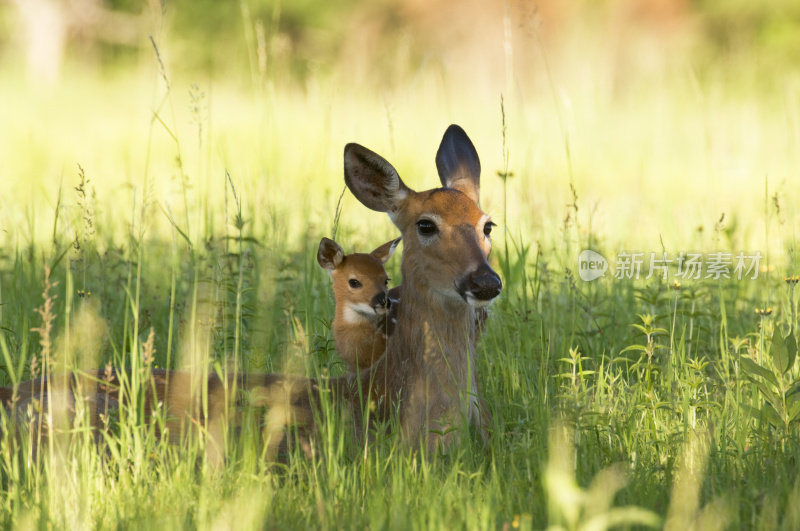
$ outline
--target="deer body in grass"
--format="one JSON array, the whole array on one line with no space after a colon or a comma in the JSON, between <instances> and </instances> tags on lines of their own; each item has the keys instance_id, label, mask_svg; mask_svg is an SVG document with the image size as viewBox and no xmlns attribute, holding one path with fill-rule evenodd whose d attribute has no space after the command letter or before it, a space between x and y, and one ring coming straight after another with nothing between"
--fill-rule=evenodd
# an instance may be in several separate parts
<instances>
[{"instance_id":1,"label":"deer body in grass","mask_svg":"<svg viewBox=\"0 0 800 531\"><path fill-rule=\"evenodd\" d=\"M225 430L230 426L239 424L238 411L241 406L270 407L264 429L268 448L265 454L272 459L287 444L284 426L293 424L302 429L313 429L313 410L317 408L317 386L313 380L278 374L229 374L222 377L213 371L204 376L197 371L189 371L148 368L120 370L109 369L81 372L64 372L35 378L14 386L0 387L0 404L4 409L5 422L0 424L0 433L9 428L30 436L31 452L53 435L81 434L83 428L89 428L95 440L101 442L111 417L118 417L121 408L126 408L129 415L143 415L139 420L154 423L157 432L176 444L192 433L203 434L206 458L213 467L224 463ZM138 392L133 384L133 378L139 378Z\"/></svg>"},{"instance_id":2,"label":"deer body in grass","mask_svg":"<svg viewBox=\"0 0 800 531\"><path fill-rule=\"evenodd\" d=\"M324 237L320 243L316 259L321 267L329 271L331 276L336 307L332 326L337 352L351 372L358 373L372 366L384 353L389 324L390 297L388 287L388 278L384 265L394 252L400 239L389 241L369 253L353 253L345 256L343 249L333 240Z\"/></svg>"},{"instance_id":3,"label":"deer body in grass","mask_svg":"<svg viewBox=\"0 0 800 531\"><path fill-rule=\"evenodd\" d=\"M490 417L479 390L476 372L476 344L487 306L501 292L501 280L488 263L493 222L479 207L480 161L473 145L461 127L452 124L445 133L436 156L436 163L442 187L420 192L413 191L401 179L394 167L382 157L359 144L348 144L344 151L346 184L359 201L370 209L386 213L401 232L403 241L401 301L397 308L395 330L387 339L386 352L371 370L371 397L382 401L384 414L398 408L402 436L413 445L421 444L431 449L458 439L459 426L474 425L485 436Z\"/></svg>"},{"instance_id":4,"label":"deer body in grass","mask_svg":"<svg viewBox=\"0 0 800 531\"><path fill-rule=\"evenodd\" d=\"M491 418L479 391L476 370L476 345L489 303L501 292L501 280L488 263L493 222L479 207L480 164L474 146L461 128L454 125L446 130L436 156L436 165L443 187L417 192L406 186L390 163L372 151L357 144L347 144L344 154L346 184L362 204L373 210L387 213L400 232L404 243L402 262L403 285L398 289L400 302L391 309L397 315L393 333L387 335L384 354L367 370L327 382L339 406L358 409L366 397L375 403L377 415L387 419L396 412L403 438L413 446L421 445L431 449L454 442L460 435L459 427L473 425L485 436ZM141 385L145 393L145 416L163 409L175 424L172 432L199 419L207 428L211 459L220 463L224 425L237 401L231 390L248 390L250 405L269 407L278 424L294 420L313 428L313 409L318 408L321 381L275 374L232 375L222 379L212 373L205 384L208 407L202 409L196 374L151 368ZM91 371L88 375L66 382L63 389L70 403L87 399L91 409L90 424L101 428L103 413L135 399L123 390L132 373ZM11 409L57 391L44 380L33 380L12 388L0 388L0 403Z\"/></svg>"}]
</instances>

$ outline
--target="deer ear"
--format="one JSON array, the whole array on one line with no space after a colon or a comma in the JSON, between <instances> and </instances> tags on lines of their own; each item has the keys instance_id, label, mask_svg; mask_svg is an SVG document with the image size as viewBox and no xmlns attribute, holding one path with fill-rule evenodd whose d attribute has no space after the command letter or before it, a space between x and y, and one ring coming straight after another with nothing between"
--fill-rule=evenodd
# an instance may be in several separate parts
<instances>
[{"instance_id":1,"label":"deer ear","mask_svg":"<svg viewBox=\"0 0 800 531\"><path fill-rule=\"evenodd\" d=\"M332 271L341 264L344 258L344 253L341 247L333 240L323 237L319 245L317 256L318 262L322 268Z\"/></svg>"},{"instance_id":2,"label":"deer ear","mask_svg":"<svg viewBox=\"0 0 800 531\"><path fill-rule=\"evenodd\" d=\"M476 149L467 135L460 126L454 124L449 126L444 135L436 155L436 164L440 179L444 187L456 189L466 194L477 204L479 200L480 184L480 162Z\"/></svg>"},{"instance_id":3,"label":"deer ear","mask_svg":"<svg viewBox=\"0 0 800 531\"><path fill-rule=\"evenodd\" d=\"M346 185L358 200L367 207L374 210L391 214L399 208L399 204L403 201L410 191L402 181L394 167L381 156L358 144L350 143L345 146L344 153L344 173Z\"/></svg>"},{"instance_id":4,"label":"deer ear","mask_svg":"<svg viewBox=\"0 0 800 531\"><path fill-rule=\"evenodd\" d=\"M386 263L395 251L398 245L402 238L398 238L382 245L374 250L370 253L373 257L377 258L381 263Z\"/></svg>"}]
</instances>

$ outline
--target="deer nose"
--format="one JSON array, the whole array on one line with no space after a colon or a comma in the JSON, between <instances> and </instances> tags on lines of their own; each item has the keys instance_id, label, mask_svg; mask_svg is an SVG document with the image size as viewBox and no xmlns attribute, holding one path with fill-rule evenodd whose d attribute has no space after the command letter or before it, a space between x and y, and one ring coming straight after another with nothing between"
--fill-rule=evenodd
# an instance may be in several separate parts
<instances>
[{"instance_id":1,"label":"deer nose","mask_svg":"<svg viewBox=\"0 0 800 531\"><path fill-rule=\"evenodd\" d=\"M384 307L384 309L387 305L387 301L386 294L382 292L380 293L379 293L373 298L372 302L372 306L375 307Z\"/></svg>"},{"instance_id":2,"label":"deer nose","mask_svg":"<svg viewBox=\"0 0 800 531\"><path fill-rule=\"evenodd\" d=\"M499 277L489 266L484 264L468 276L466 284L467 292L477 299L484 301L488 301L496 297L500 292L502 288L502 283Z\"/></svg>"}]
</instances>

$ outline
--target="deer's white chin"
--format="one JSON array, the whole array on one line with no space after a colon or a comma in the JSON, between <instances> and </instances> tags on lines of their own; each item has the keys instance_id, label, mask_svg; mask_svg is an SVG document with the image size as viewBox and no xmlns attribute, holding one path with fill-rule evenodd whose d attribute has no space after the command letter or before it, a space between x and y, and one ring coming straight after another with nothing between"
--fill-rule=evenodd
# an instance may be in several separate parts
<instances>
[{"instance_id":1,"label":"deer's white chin","mask_svg":"<svg viewBox=\"0 0 800 531\"><path fill-rule=\"evenodd\" d=\"M473 308L482 308L486 307L492 303L494 299L485 300L474 297L471 293L467 292L464 296L464 300Z\"/></svg>"},{"instance_id":2,"label":"deer's white chin","mask_svg":"<svg viewBox=\"0 0 800 531\"><path fill-rule=\"evenodd\" d=\"M377 310L367 303L350 303L345 308L343 313L344 321L349 324L358 324L368 320L379 314ZM384 311L381 313L385 313L385 309Z\"/></svg>"}]
</instances>

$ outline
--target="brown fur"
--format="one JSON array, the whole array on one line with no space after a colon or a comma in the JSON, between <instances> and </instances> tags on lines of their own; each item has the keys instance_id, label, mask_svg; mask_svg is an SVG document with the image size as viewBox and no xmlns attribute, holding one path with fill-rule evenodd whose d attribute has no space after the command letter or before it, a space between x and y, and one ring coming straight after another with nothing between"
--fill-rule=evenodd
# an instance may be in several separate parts
<instances>
[{"instance_id":1,"label":"brown fur","mask_svg":"<svg viewBox=\"0 0 800 531\"><path fill-rule=\"evenodd\" d=\"M366 320L361 323L354 325L340 322L334 323L333 330L337 351L351 372L359 372L372 366L384 353L386 342L386 320L383 316L375 321Z\"/></svg>"}]
</instances>

